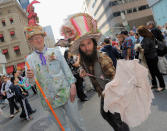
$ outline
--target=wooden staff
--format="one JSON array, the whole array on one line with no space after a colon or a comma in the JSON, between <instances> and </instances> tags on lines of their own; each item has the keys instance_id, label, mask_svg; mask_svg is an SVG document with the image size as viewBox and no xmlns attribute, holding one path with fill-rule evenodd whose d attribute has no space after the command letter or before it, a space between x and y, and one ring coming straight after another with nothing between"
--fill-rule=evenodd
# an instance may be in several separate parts
<instances>
[{"instance_id":1,"label":"wooden staff","mask_svg":"<svg viewBox=\"0 0 167 131\"><path fill-rule=\"evenodd\" d=\"M38 87L40 91L43 96L43 97L48 105L55 118L59 125L62 131L66 131L65 130L62 125L60 121L52 107L44 92L39 83L37 79L35 78L34 77L35 81L35 82ZM28 69L30 69L30 67L27 61L26 63L25 63Z\"/></svg>"}]
</instances>

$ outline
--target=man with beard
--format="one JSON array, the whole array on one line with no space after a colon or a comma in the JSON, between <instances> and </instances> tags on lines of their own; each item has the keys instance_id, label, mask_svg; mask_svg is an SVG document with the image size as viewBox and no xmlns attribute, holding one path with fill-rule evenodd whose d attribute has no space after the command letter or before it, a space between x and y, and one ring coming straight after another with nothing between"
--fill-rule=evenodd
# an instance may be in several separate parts
<instances>
[{"instance_id":1,"label":"man with beard","mask_svg":"<svg viewBox=\"0 0 167 131\"><path fill-rule=\"evenodd\" d=\"M123 122L122 121L119 113L115 113L113 114L110 112L105 112L103 108L104 102L103 90L104 90L106 84L114 78L115 73L115 69L113 65L113 61L106 55L97 51L97 43L102 35L97 30L97 23L92 17L87 14L81 13L82 14L77 14L73 16L70 18L70 22L68 21L66 25L67 26L75 33L77 33L73 36L75 36L74 40L71 44L71 45L70 49L72 53L75 53L80 54L81 59L80 63L82 68L80 68L80 76L82 77L89 76L91 79L93 85L98 94L101 98L101 114L106 121L113 127L115 131L129 131L129 129L127 125ZM67 36L69 34L65 34L69 32L62 32L66 35L63 36Z\"/></svg>"}]
</instances>

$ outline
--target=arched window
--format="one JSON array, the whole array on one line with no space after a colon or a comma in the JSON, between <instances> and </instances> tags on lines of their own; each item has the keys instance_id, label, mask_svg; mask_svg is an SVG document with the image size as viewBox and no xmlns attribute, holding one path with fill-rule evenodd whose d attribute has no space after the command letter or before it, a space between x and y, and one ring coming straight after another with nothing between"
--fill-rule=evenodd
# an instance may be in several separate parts
<instances>
[{"instance_id":1,"label":"arched window","mask_svg":"<svg viewBox=\"0 0 167 131\"><path fill-rule=\"evenodd\" d=\"M9 19L11 24L15 23L14 22L13 18L11 18Z\"/></svg>"},{"instance_id":2,"label":"arched window","mask_svg":"<svg viewBox=\"0 0 167 131\"><path fill-rule=\"evenodd\" d=\"M15 38L15 31L10 31L11 38Z\"/></svg>"},{"instance_id":3,"label":"arched window","mask_svg":"<svg viewBox=\"0 0 167 131\"><path fill-rule=\"evenodd\" d=\"M2 25L5 26L6 26L6 23L4 19L2 21Z\"/></svg>"}]
</instances>

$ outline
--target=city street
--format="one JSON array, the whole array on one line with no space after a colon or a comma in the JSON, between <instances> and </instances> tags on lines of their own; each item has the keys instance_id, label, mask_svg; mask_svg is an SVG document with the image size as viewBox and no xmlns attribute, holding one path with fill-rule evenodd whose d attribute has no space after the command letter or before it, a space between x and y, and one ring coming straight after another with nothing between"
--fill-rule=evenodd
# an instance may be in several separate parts
<instances>
[{"instance_id":1,"label":"city street","mask_svg":"<svg viewBox=\"0 0 167 131\"><path fill-rule=\"evenodd\" d=\"M58 131L55 127L55 125L51 120L47 112L43 111L43 110L40 104L38 96L32 96L32 93L29 100L33 108L37 109L36 113L32 115L33 119L33 120L30 121L20 120L18 113L12 120L8 118L9 114L9 110L8 106L3 109L5 113L5 116L0 116L0 131ZM167 127L167 91L165 91L161 93L153 93L155 94L155 98L153 101L151 111L152 109L152 112L148 119L148 120L143 123L138 127L131 129L131 131L166 131ZM85 123L87 130L88 131L112 131L112 129L102 118L99 112L99 99L97 95L97 94L92 91L88 92L89 99L90 100L84 103L79 103L79 108L84 119L85 119ZM166 85L167 83L167 76L165 76Z\"/></svg>"},{"instance_id":2,"label":"city street","mask_svg":"<svg viewBox=\"0 0 167 131\"><path fill-rule=\"evenodd\" d=\"M69 91L68 86L70 90L70 98L73 102L76 92L78 96L75 102L78 102L78 108L84 121L86 131L114 131L105 119L107 119L113 126L115 130L121 130L116 128L127 128L125 127L118 127L120 118L116 116L112 118L111 123L108 118L113 116L107 113L103 113L104 120L100 113L100 96L105 96L105 109L114 112L120 112L124 121L131 126L136 125L142 121L140 125L134 128L130 127L130 131L167 131L167 13L167 0L68 0L0 0L0 131L59 131L59 126L52 113L43 109L42 105L47 106L44 99L41 102L39 94L32 86L38 85L43 97L48 99L59 115L60 121L67 130L68 126L64 118L68 116L71 120L67 119L72 131L79 130L78 128L82 126L79 120L80 116L76 110L77 106L68 102ZM152 98L152 93L149 87L149 76L151 85L158 88L153 90L154 98L151 105L151 114L149 109ZM25 114L30 115L30 120L21 119L20 117L25 118ZM17 109L15 115L13 111L14 106ZM150 114L147 120L143 121L148 115L149 112ZM110 80L114 81L106 85ZM70 122L74 122L74 128ZM15 101L21 102L16 105ZM31 108L26 99L27 98L31 106ZM27 111L23 109L26 105ZM124 131L129 129L120 129ZM65 109L64 113L61 109ZM92 89L94 85L95 89Z\"/></svg>"}]
</instances>

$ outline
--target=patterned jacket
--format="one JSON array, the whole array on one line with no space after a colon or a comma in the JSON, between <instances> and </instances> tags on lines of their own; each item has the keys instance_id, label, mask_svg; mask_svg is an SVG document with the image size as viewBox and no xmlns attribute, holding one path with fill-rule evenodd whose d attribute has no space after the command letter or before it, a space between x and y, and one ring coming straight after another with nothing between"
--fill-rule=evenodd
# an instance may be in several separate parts
<instances>
[{"instance_id":1,"label":"patterned jacket","mask_svg":"<svg viewBox=\"0 0 167 131\"><path fill-rule=\"evenodd\" d=\"M42 88L46 96L53 108L54 109L63 105L66 104L69 98L70 94L70 85L76 82L76 80L73 75L66 61L59 50L60 49L54 48L45 48L43 51L43 53L46 59L46 65L42 65L41 62L39 55L35 52L34 52L28 56L26 60L29 64L31 68L34 72L35 76ZM39 97L40 95L42 105L45 110L49 110L47 103L46 104L45 100L40 92L39 93ZM50 56L54 54L55 59L51 60L50 57ZM31 85L31 81L29 79L29 81ZM33 85L34 85L33 81L32 84Z\"/></svg>"},{"instance_id":2,"label":"patterned jacket","mask_svg":"<svg viewBox=\"0 0 167 131\"><path fill-rule=\"evenodd\" d=\"M115 74L115 68L111 59L106 54L99 52L97 53L98 57L98 61L101 67L102 73L103 76L104 74L104 78L107 79L112 80L114 78ZM96 78L90 77L92 78L90 78L95 89L98 93L100 95L102 94L103 88L104 90L105 84L104 87L101 87L99 83L98 84L98 79ZM82 67L86 70L85 71L93 75L95 75L94 66L93 68L93 64L92 62L92 66L85 66L87 65L83 63L85 62L81 62ZM108 82L109 81L105 82L108 83Z\"/></svg>"}]
</instances>

